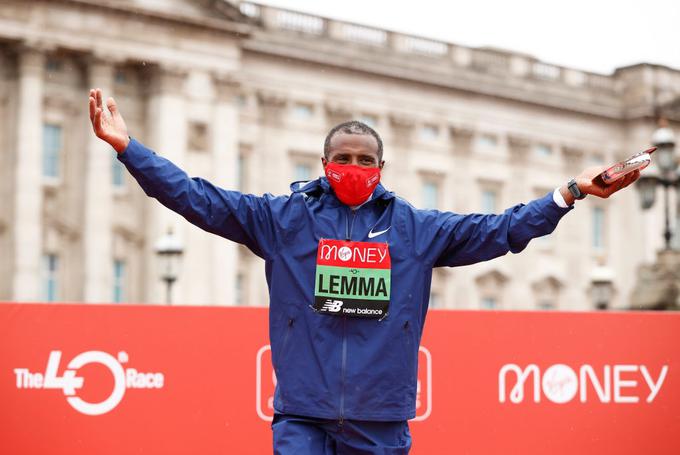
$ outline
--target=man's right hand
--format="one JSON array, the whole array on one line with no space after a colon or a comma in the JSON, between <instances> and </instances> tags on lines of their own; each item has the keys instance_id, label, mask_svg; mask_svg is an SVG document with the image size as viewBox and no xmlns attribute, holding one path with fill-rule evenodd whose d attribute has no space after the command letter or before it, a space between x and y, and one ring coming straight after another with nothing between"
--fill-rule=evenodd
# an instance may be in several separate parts
<instances>
[{"instance_id":1,"label":"man's right hand","mask_svg":"<svg viewBox=\"0 0 680 455\"><path fill-rule=\"evenodd\" d=\"M110 114L106 113L102 102L102 93L101 89L91 89L89 96L89 114L93 129L97 137L110 144L118 153L122 153L126 148L129 142L129 138L126 125L121 115L113 98L108 98L106 105Z\"/></svg>"}]
</instances>

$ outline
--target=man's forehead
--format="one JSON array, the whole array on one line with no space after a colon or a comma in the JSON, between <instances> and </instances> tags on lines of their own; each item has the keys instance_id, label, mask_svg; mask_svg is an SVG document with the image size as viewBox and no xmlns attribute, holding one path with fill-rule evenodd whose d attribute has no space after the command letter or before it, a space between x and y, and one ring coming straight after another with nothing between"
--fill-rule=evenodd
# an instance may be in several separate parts
<instances>
[{"instance_id":1,"label":"man's forehead","mask_svg":"<svg viewBox=\"0 0 680 455\"><path fill-rule=\"evenodd\" d=\"M331 139L330 144L330 151L340 151L353 152L368 153L374 155L378 155L378 144L376 139L370 134L350 134L341 132L337 132Z\"/></svg>"}]
</instances>

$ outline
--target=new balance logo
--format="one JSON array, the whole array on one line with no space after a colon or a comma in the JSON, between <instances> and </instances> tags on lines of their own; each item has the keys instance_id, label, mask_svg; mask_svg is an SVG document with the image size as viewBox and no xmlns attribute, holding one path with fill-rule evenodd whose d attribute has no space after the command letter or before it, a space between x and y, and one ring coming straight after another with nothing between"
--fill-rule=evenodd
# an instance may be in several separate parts
<instances>
[{"instance_id":1,"label":"new balance logo","mask_svg":"<svg viewBox=\"0 0 680 455\"><path fill-rule=\"evenodd\" d=\"M373 232L372 228L371 230L368 234L368 238L371 239L377 236L381 235L385 233L389 230L391 226L386 229L381 231Z\"/></svg>"},{"instance_id":2,"label":"new balance logo","mask_svg":"<svg viewBox=\"0 0 680 455\"><path fill-rule=\"evenodd\" d=\"M326 310L330 312L338 312L342 309L343 301L337 300L333 300L327 299L322 308L322 310Z\"/></svg>"}]
</instances>

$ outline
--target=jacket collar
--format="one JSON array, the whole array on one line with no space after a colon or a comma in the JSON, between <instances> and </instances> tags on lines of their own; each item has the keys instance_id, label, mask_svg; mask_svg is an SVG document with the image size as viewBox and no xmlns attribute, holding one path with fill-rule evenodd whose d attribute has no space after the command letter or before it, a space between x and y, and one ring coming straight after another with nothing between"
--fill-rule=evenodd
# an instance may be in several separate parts
<instances>
[{"instance_id":1,"label":"jacket collar","mask_svg":"<svg viewBox=\"0 0 680 455\"><path fill-rule=\"evenodd\" d=\"M307 197L320 197L323 195L332 195L334 200L338 201L339 204L343 204L336 198L332 188L326 177L319 177L318 179L310 181L298 181L291 183L290 188L292 193L300 193ZM395 194L387 189L379 182L374 191L371 200L384 200L386 201L395 198Z\"/></svg>"}]
</instances>

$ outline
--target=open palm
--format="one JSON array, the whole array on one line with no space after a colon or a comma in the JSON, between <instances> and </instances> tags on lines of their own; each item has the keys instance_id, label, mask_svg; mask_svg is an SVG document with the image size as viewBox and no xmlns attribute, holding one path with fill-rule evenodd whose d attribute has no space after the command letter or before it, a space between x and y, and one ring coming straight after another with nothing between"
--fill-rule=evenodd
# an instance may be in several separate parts
<instances>
[{"instance_id":1,"label":"open palm","mask_svg":"<svg viewBox=\"0 0 680 455\"><path fill-rule=\"evenodd\" d=\"M640 176L640 171L636 170L615 182L608 184L603 181L600 175L608 166L597 166L585 169L576 179L579 189L584 193L593 195L602 198L607 198L613 194L635 182Z\"/></svg>"},{"instance_id":2,"label":"open palm","mask_svg":"<svg viewBox=\"0 0 680 455\"><path fill-rule=\"evenodd\" d=\"M91 122L96 136L108 143L119 153L123 153L129 142L129 138L126 125L121 115L113 98L109 98L106 103L109 113L107 113L103 106L101 89L91 89L89 95L89 113Z\"/></svg>"}]
</instances>

